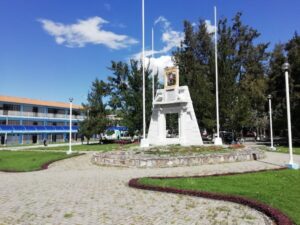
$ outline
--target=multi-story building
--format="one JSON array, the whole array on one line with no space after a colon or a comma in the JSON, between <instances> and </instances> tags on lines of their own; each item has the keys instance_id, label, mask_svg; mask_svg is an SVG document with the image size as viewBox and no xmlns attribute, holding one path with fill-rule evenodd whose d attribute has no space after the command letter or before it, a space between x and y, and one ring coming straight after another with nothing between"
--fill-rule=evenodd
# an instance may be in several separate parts
<instances>
[{"instance_id":1,"label":"multi-story building","mask_svg":"<svg viewBox=\"0 0 300 225\"><path fill-rule=\"evenodd\" d=\"M21 144L42 143L44 139L48 142L62 142L69 139L69 115L70 117L69 103L45 101L16 97L0 96L0 145L9 144ZM72 138L77 140L78 125L84 118L81 106L72 104Z\"/></svg>"}]
</instances>

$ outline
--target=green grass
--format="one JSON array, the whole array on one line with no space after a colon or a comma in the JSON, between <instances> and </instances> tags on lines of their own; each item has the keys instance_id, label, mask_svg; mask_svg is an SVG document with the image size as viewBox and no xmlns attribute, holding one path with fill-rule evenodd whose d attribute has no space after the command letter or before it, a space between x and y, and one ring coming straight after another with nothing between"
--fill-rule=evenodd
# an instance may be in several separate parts
<instances>
[{"instance_id":1,"label":"green grass","mask_svg":"<svg viewBox=\"0 0 300 225\"><path fill-rule=\"evenodd\" d=\"M0 151L0 171L8 171L23 172L27 172L36 170L40 170L44 164L62 159L64 159L72 157L77 155L79 154L75 154L67 155L66 153L62 152L52 152L22 151L8 151L4 150L6 151Z\"/></svg>"},{"instance_id":2,"label":"green grass","mask_svg":"<svg viewBox=\"0 0 300 225\"><path fill-rule=\"evenodd\" d=\"M285 153L289 153L289 148L284 146L277 146L276 148L276 152ZM293 154L295 154L300 155L300 147L293 147Z\"/></svg>"},{"instance_id":3,"label":"green grass","mask_svg":"<svg viewBox=\"0 0 300 225\"><path fill-rule=\"evenodd\" d=\"M28 147L32 146L43 145L43 143L41 142L39 143L32 144L34 143L28 144L12 144L4 145L0 145L0 148L4 148L8 149L14 147L12 148L19 147ZM67 142L57 142L55 143L49 143L49 145L51 145L55 144L56 145L60 144L64 145L62 144L67 144Z\"/></svg>"},{"instance_id":4,"label":"green grass","mask_svg":"<svg viewBox=\"0 0 300 225\"><path fill-rule=\"evenodd\" d=\"M296 224L300 225L300 183L300 170L280 170L278 171L271 171L237 175L223 176L214 177L194 178L158 179L142 178L138 181L143 184L166 187L173 187L181 189L196 190L242 196L260 201L280 210L291 218Z\"/></svg>"},{"instance_id":5,"label":"green grass","mask_svg":"<svg viewBox=\"0 0 300 225\"><path fill-rule=\"evenodd\" d=\"M109 151L116 150L126 149L133 146L136 146L136 144L128 144L124 145L116 144L88 144L90 145L85 144L81 145L81 144L79 145L72 145L72 150L75 151L98 151L105 152ZM49 146L45 147L35 148L26 149L26 151L35 150L33 151L42 150L63 151L67 151L69 148L69 146L68 145L64 146L59 146L53 147Z\"/></svg>"}]
</instances>

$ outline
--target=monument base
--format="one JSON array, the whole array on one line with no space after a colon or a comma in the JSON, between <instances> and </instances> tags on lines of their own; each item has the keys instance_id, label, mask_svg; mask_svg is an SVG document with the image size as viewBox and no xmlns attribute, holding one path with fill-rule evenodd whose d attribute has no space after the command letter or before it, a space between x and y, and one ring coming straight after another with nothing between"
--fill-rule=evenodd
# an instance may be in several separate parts
<instances>
[{"instance_id":1,"label":"monument base","mask_svg":"<svg viewBox=\"0 0 300 225\"><path fill-rule=\"evenodd\" d=\"M199 146L203 145L203 143L200 131L190 95L189 90L187 86L182 86L172 89L158 89L153 104L154 104L149 128L148 137L149 144L153 146L172 145L178 144L184 146ZM167 114L177 114L177 125L178 134L173 137L169 137L167 130Z\"/></svg>"},{"instance_id":2,"label":"monument base","mask_svg":"<svg viewBox=\"0 0 300 225\"><path fill-rule=\"evenodd\" d=\"M224 145L222 143L222 139L220 137L216 137L214 140L214 145Z\"/></svg>"},{"instance_id":3,"label":"monument base","mask_svg":"<svg viewBox=\"0 0 300 225\"><path fill-rule=\"evenodd\" d=\"M74 151L69 151L69 150L65 153L68 155L72 154L73 152Z\"/></svg>"},{"instance_id":4,"label":"monument base","mask_svg":"<svg viewBox=\"0 0 300 225\"><path fill-rule=\"evenodd\" d=\"M295 163L290 163L285 165L288 167L286 168L298 170L299 168L299 164Z\"/></svg>"},{"instance_id":5,"label":"monument base","mask_svg":"<svg viewBox=\"0 0 300 225\"><path fill-rule=\"evenodd\" d=\"M143 139L145 138L141 139L140 146L140 147L144 148L149 147L149 140L147 139Z\"/></svg>"}]
</instances>

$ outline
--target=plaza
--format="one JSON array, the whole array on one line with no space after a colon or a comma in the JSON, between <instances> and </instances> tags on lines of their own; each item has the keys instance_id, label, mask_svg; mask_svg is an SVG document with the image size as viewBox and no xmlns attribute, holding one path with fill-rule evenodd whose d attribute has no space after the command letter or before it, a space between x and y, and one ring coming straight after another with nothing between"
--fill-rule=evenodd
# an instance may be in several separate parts
<instances>
[{"instance_id":1,"label":"plaza","mask_svg":"<svg viewBox=\"0 0 300 225\"><path fill-rule=\"evenodd\" d=\"M273 224L264 214L242 205L226 202L193 197L139 190L128 187L128 181L133 178L147 176L185 176L202 175L279 168L288 160L288 155L284 154L267 152L267 158L260 161L254 161L186 167L146 169L107 167L99 167L90 162L92 151L85 155L53 163L47 170L25 173L6 173L0 172L0 220L2 224L150 224L269 224ZM295 155L295 161L300 163L300 157Z\"/></svg>"},{"instance_id":2,"label":"plaza","mask_svg":"<svg viewBox=\"0 0 300 225\"><path fill-rule=\"evenodd\" d=\"M0 225L199 225L300 225L300 169L300 69L299 3L268 2L253 0L251 4L241 1L178 1L138 0L124 1L112 0L70 1L2 0L0 4L1 49L0 64Z\"/></svg>"}]
</instances>

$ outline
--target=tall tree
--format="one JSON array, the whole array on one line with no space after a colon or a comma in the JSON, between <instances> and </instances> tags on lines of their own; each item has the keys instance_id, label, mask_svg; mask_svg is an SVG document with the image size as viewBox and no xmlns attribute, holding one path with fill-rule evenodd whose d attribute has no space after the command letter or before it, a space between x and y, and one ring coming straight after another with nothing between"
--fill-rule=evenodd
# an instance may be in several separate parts
<instances>
[{"instance_id":1,"label":"tall tree","mask_svg":"<svg viewBox=\"0 0 300 225\"><path fill-rule=\"evenodd\" d=\"M187 21L184 21L184 28L185 38L181 46L174 54L175 63L179 66L180 74L180 85L187 85L189 88L199 126L200 128L213 129L214 125L214 101L213 103L214 96L212 92L213 88L212 68L213 54L213 48L211 40L211 36L207 31L206 26L204 21L200 21L198 28L196 30L191 23Z\"/></svg>"},{"instance_id":2,"label":"tall tree","mask_svg":"<svg viewBox=\"0 0 300 225\"><path fill-rule=\"evenodd\" d=\"M220 109L220 124L222 129L230 129L237 130L243 127L253 127L253 115L255 115L254 119L257 119L257 123L265 117L265 107L267 83L266 80L266 74L268 55L266 51L268 44L263 43L255 44L256 40L260 35L258 31L242 23L241 17L241 13L237 13L230 25L226 19L221 19L218 23L218 57ZM213 38L212 34L208 33L205 21L200 21L198 27L194 28L190 22L184 21L184 28L185 37L180 48L174 53L175 61L179 66L181 74L181 84L189 86L198 122L202 128L207 128L211 129L215 127L215 71L214 66L215 64L213 52L214 52Z\"/></svg>"},{"instance_id":3,"label":"tall tree","mask_svg":"<svg viewBox=\"0 0 300 225\"><path fill-rule=\"evenodd\" d=\"M277 135L284 135L286 127L286 106L285 87L284 76L281 67L285 60L285 49L284 51L285 45L283 44L277 44L274 48L270 59L268 77L268 93L272 95L273 120L274 134Z\"/></svg>"},{"instance_id":4,"label":"tall tree","mask_svg":"<svg viewBox=\"0 0 300 225\"><path fill-rule=\"evenodd\" d=\"M141 134L143 126L142 111L142 70L141 63L136 60L131 60L129 64L121 62L112 62L111 70L113 75L108 78L109 82L110 92L110 98L108 102L111 107L121 112L121 116L123 117L123 123L129 128L129 132L132 134L137 131ZM149 68L149 64L145 70L145 81L146 99L146 122L148 128L152 111L152 75L153 71ZM158 74L155 74L155 87L158 87Z\"/></svg>"},{"instance_id":5,"label":"tall tree","mask_svg":"<svg viewBox=\"0 0 300 225\"><path fill-rule=\"evenodd\" d=\"M105 130L107 126L108 122L107 118L106 117L106 106L103 102L103 98L107 95L108 91L108 89L107 84L103 81L101 79L101 81L96 78L94 82L93 80L92 86L87 98L87 103L83 105L84 110L86 117L86 118L80 125L80 133L85 136L86 136L88 140L94 134L96 134L101 135Z\"/></svg>"},{"instance_id":6,"label":"tall tree","mask_svg":"<svg viewBox=\"0 0 300 225\"><path fill-rule=\"evenodd\" d=\"M286 44L286 48L288 61L289 62L291 66L290 77L290 81L291 99L292 123L293 135L296 136L300 137L300 120L299 116L300 112L300 36L299 36L296 31L292 39Z\"/></svg>"}]
</instances>

